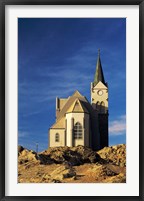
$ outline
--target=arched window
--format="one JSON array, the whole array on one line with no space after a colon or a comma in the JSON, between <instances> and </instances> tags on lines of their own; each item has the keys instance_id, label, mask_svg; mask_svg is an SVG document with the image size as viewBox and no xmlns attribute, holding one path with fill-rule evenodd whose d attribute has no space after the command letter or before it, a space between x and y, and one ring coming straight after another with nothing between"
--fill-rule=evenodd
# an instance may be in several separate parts
<instances>
[{"instance_id":1,"label":"arched window","mask_svg":"<svg viewBox=\"0 0 144 201\"><path fill-rule=\"evenodd\" d=\"M60 139L59 134L60 133L56 133L55 136L55 142L59 142L59 137Z\"/></svg>"},{"instance_id":2,"label":"arched window","mask_svg":"<svg viewBox=\"0 0 144 201\"><path fill-rule=\"evenodd\" d=\"M82 126L78 121L74 126L74 139L82 139Z\"/></svg>"},{"instance_id":3,"label":"arched window","mask_svg":"<svg viewBox=\"0 0 144 201\"><path fill-rule=\"evenodd\" d=\"M100 108L100 104L99 100L96 104L96 108L99 112Z\"/></svg>"},{"instance_id":4,"label":"arched window","mask_svg":"<svg viewBox=\"0 0 144 201\"><path fill-rule=\"evenodd\" d=\"M101 113L105 113L105 104L102 100L101 105Z\"/></svg>"}]
</instances>

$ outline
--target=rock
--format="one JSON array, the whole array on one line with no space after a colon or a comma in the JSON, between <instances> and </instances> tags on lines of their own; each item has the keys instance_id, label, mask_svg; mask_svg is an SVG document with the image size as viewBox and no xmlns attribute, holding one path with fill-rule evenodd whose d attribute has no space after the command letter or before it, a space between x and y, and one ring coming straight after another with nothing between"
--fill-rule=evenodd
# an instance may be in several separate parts
<instances>
[{"instance_id":1,"label":"rock","mask_svg":"<svg viewBox=\"0 0 144 201\"><path fill-rule=\"evenodd\" d=\"M97 152L100 156L101 158L105 160L109 163L110 163L123 167L127 166L126 165L126 145L124 144L119 144L121 145L117 145L110 147L105 147Z\"/></svg>"},{"instance_id":2,"label":"rock","mask_svg":"<svg viewBox=\"0 0 144 201\"><path fill-rule=\"evenodd\" d=\"M60 166L54 170L51 174L50 177L56 180L62 181L62 180L67 178L71 178L75 176L76 176L76 174L73 168L65 168L65 166Z\"/></svg>"},{"instance_id":3,"label":"rock","mask_svg":"<svg viewBox=\"0 0 144 201\"><path fill-rule=\"evenodd\" d=\"M126 149L125 145L120 145L108 147L104 147L103 149L96 152L91 149L90 148L79 145L80 146L72 147L52 147L45 151L38 154L37 153L30 150L25 149L21 146L18 147L19 155L19 164L23 164L33 160L38 161L42 164L48 165L51 164L64 164L67 162L72 166L76 166L81 165L85 163L97 163L103 164L110 163L114 164L118 166L125 167L126 163L126 153L125 149Z\"/></svg>"},{"instance_id":4,"label":"rock","mask_svg":"<svg viewBox=\"0 0 144 201\"><path fill-rule=\"evenodd\" d=\"M23 164L29 162L29 161L33 161L37 162L38 160L38 158L37 153L31 150L30 150L23 148L20 147L21 152L19 152L18 162L19 164Z\"/></svg>"},{"instance_id":5,"label":"rock","mask_svg":"<svg viewBox=\"0 0 144 201\"><path fill-rule=\"evenodd\" d=\"M126 183L126 145L119 145L117 146L106 147L96 152L87 147L82 146L72 147L58 147L50 148L47 150L38 154L34 151L23 148L22 146L18 147L19 154L18 155L18 182L23 183Z\"/></svg>"},{"instance_id":6,"label":"rock","mask_svg":"<svg viewBox=\"0 0 144 201\"><path fill-rule=\"evenodd\" d=\"M54 179L53 178L52 183L63 183L59 180L56 180Z\"/></svg>"},{"instance_id":7,"label":"rock","mask_svg":"<svg viewBox=\"0 0 144 201\"><path fill-rule=\"evenodd\" d=\"M43 154L39 154L38 157L39 161L40 159L40 164L44 164L47 165L55 163L54 162L54 160L50 158L49 154L48 156Z\"/></svg>"},{"instance_id":8,"label":"rock","mask_svg":"<svg viewBox=\"0 0 144 201\"><path fill-rule=\"evenodd\" d=\"M77 176L76 175L75 171L71 169L67 172L68 173L63 174L63 178L69 178Z\"/></svg>"},{"instance_id":9,"label":"rock","mask_svg":"<svg viewBox=\"0 0 144 201\"><path fill-rule=\"evenodd\" d=\"M113 176L117 175L117 173L106 167L103 169L103 170L107 177L108 176Z\"/></svg>"},{"instance_id":10,"label":"rock","mask_svg":"<svg viewBox=\"0 0 144 201\"><path fill-rule=\"evenodd\" d=\"M89 148L82 146L79 146L75 147L56 147L52 148L52 147L48 149L48 150L41 153L39 155L41 162L42 163L46 164L47 162L48 161L49 161L48 164L52 163L61 164L65 164L63 163L68 162L72 165L71 166L81 165L85 163L95 163L99 161L100 161L101 158L100 158L99 154L94 151L93 151Z\"/></svg>"},{"instance_id":11,"label":"rock","mask_svg":"<svg viewBox=\"0 0 144 201\"><path fill-rule=\"evenodd\" d=\"M20 153L25 149L23 147L19 145L18 148L18 153Z\"/></svg>"}]
</instances>

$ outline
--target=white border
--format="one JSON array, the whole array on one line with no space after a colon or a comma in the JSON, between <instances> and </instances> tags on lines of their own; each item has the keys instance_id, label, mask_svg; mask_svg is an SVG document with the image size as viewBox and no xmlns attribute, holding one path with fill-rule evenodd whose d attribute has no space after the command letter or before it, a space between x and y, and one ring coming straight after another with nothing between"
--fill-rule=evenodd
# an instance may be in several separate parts
<instances>
[{"instance_id":1,"label":"white border","mask_svg":"<svg viewBox=\"0 0 144 201\"><path fill-rule=\"evenodd\" d=\"M7 5L5 11L6 21L6 99L6 157L6 172L5 176L6 180L6 196L117 196L139 196L139 89L139 17L139 7L137 6L85 6L45 6L23 6ZM18 42L17 21L17 17L91 17L122 17L127 18L127 30L126 28L127 47L126 51L127 65L126 74L127 72L127 184L43 184L18 184L17 181L17 112L17 68L18 70L17 61Z\"/></svg>"}]
</instances>

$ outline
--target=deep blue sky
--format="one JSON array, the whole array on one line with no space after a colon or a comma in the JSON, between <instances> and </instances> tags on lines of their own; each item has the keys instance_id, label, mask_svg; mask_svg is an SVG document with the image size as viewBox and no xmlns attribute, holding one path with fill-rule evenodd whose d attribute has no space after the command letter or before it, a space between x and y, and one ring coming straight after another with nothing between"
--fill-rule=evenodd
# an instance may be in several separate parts
<instances>
[{"instance_id":1,"label":"deep blue sky","mask_svg":"<svg viewBox=\"0 0 144 201\"><path fill-rule=\"evenodd\" d=\"M79 90L90 102L90 84L93 80L96 66L97 54L99 47L101 51L101 60L105 78L105 81L108 82L109 90L109 144L111 145L123 143L126 143L126 125L125 121L126 109L126 20L122 18L56 18L19 18L18 21L18 133L19 144L30 149L35 149L37 142L39 145L39 152L48 148L48 129L55 121L55 100L56 96L63 98L65 98L73 94L75 90Z\"/></svg>"}]
</instances>

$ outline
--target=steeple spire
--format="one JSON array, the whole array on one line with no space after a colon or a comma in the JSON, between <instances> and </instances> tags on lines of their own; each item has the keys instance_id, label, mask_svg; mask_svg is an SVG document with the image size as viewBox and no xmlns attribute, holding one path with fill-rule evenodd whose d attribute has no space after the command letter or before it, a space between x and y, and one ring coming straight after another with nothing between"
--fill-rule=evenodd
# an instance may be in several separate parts
<instances>
[{"instance_id":1,"label":"steeple spire","mask_svg":"<svg viewBox=\"0 0 144 201\"><path fill-rule=\"evenodd\" d=\"M96 70L94 78L94 85L96 85L100 80L104 85L105 83L102 67L100 57L100 49L98 49L98 57L96 66Z\"/></svg>"}]
</instances>

